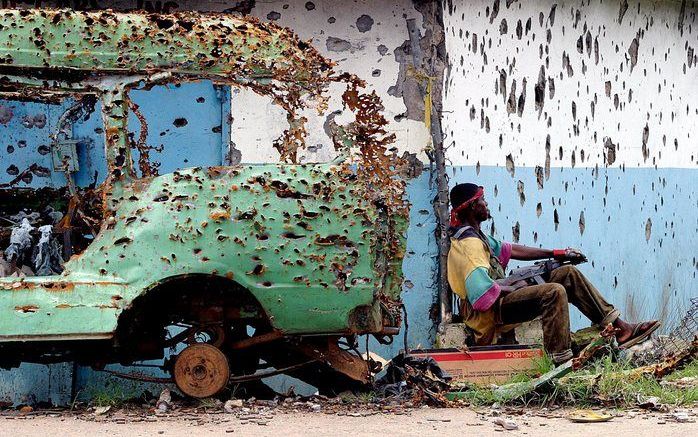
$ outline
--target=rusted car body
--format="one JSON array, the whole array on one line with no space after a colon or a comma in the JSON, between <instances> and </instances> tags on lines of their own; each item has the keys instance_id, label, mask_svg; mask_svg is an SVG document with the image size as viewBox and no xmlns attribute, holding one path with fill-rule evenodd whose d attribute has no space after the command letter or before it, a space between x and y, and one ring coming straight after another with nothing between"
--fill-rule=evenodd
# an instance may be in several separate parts
<instances>
[{"instance_id":1,"label":"rusted car body","mask_svg":"<svg viewBox=\"0 0 698 437\"><path fill-rule=\"evenodd\" d=\"M361 81L349 75L335 75L332 63L286 29L249 18L191 13L170 15L54 10L0 10L0 98L43 101L101 99L108 170L108 180L95 190L101 200L100 227L91 245L65 263L62 275L0 279L0 360L6 368L23 361L42 362L73 360L99 367L112 362L128 363L165 356L165 349L185 344L188 357L205 363L193 370L174 357L168 365L183 391L198 397L220 391L219 381L227 378L226 367L235 375L254 373L258 358L314 383L328 382L328 367L362 383L369 379L369 365L337 341L346 336L350 350L357 334L374 334L385 342L399 331L401 267L407 207L403 199L403 182L394 174L395 158L386 150L393 137L387 133L376 95L360 93ZM272 98L288 112L289 127L276 145L285 163L185 169L157 176L142 152L137 166L131 158L131 149L140 147L128 139L126 122L128 111L137 111L127 96L132 87L205 79L220 84L250 88ZM303 107L325 110L327 85L333 82L346 82L345 104L356 116L333 141L346 158L325 164L296 164L297 151L304 146ZM69 217L85 203L80 193L73 190ZM215 380L212 386L196 382L203 376ZM174 324L184 329L174 336L167 328Z\"/></svg>"}]
</instances>

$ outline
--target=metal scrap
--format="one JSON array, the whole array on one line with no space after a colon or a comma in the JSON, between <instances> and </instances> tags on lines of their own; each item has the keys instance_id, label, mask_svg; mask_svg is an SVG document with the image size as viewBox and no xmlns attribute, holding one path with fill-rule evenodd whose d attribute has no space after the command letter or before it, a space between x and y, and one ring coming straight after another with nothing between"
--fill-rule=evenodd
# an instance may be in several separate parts
<instances>
[{"instance_id":1,"label":"metal scrap","mask_svg":"<svg viewBox=\"0 0 698 437\"><path fill-rule=\"evenodd\" d=\"M19 266L28 265L31 259L31 249L33 242L33 238L31 233L34 229L27 218L24 218L20 225L12 228L9 246L5 249L4 254L6 260Z\"/></svg>"},{"instance_id":2,"label":"metal scrap","mask_svg":"<svg viewBox=\"0 0 698 437\"><path fill-rule=\"evenodd\" d=\"M415 404L425 403L434 406L447 406L449 401L444 395L450 388L451 375L441 369L433 358L421 358L401 353L391 360L387 366L385 375L375 382L376 390L385 398L397 398L405 400L409 400Z\"/></svg>"},{"instance_id":3,"label":"metal scrap","mask_svg":"<svg viewBox=\"0 0 698 437\"><path fill-rule=\"evenodd\" d=\"M55 238L52 234L53 228L51 225L45 225L38 228L41 235L37 244L34 248L32 257L35 273L39 276L45 276L59 274L63 271L62 263L63 263L60 246Z\"/></svg>"}]
</instances>

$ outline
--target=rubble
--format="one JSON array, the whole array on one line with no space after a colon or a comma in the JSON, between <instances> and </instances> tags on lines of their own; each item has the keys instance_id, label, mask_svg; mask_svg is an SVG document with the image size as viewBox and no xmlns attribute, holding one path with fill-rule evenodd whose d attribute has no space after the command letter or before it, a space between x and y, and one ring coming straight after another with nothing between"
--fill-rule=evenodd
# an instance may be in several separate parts
<instances>
[{"instance_id":1,"label":"rubble","mask_svg":"<svg viewBox=\"0 0 698 437\"><path fill-rule=\"evenodd\" d=\"M517 423L510 419L507 419L502 417L498 417L493 420L494 425L495 424L500 426L506 430L515 430L519 429Z\"/></svg>"},{"instance_id":2,"label":"rubble","mask_svg":"<svg viewBox=\"0 0 698 437\"><path fill-rule=\"evenodd\" d=\"M385 398L402 399L410 399L416 404L424 403L437 406L446 406L449 401L445 398L444 393L450 390L450 376L440 368L433 358L420 358L401 353L390 361L386 368L385 376L376 381L375 386L378 393Z\"/></svg>"},{"instance_id":3,"label":"rubble","mask_svg":"<svg viewBox=\"0 0 698 437\"><path fill-rule=\"evenodd\" d=\"M226 401L224 404L224 409L226 412L231 413L235 411L235 410L243 407L243 401L240 399L233 399Z\"/></svg>"},{"instance_id":4,"label":"rubble","mask_svg":"<svg viewBox=\"0 0 698 437\"><path fill-rule=\"evenodd\" d=\"M156 408L157 412L162 413L167 412L171 405L172 401L172 397L169 389L165 388L161 393L156 404Z\"/></svg>"},{"instance_id":5,"label":"rubble","mask_svg":"<svg viewBox=\"0 0 698 437\"><path fill-rule=\"evenodd\" d=\"M20 267L31 263L31 254L30 249L33 243L33 238L31 234L35 228L30 224L29 220L25 216L19 226L13 227L10 238L10 243L4 252L5 259L9 262Z\"/></svg>"},{"instance_id":6,"label":"rubble","mask_svg":"<svg viewBox=\"0 0 698 437\"><path fill-rule=\"evenodd\" d=\"M32 256L35 274L39 276L45 276L59 274L63 271L61 253L61 249L56 239L52 237L53 229L52 225L45 225L38 228L41 235L38 244L34 247Z\"/></svg>"}]
</instances>

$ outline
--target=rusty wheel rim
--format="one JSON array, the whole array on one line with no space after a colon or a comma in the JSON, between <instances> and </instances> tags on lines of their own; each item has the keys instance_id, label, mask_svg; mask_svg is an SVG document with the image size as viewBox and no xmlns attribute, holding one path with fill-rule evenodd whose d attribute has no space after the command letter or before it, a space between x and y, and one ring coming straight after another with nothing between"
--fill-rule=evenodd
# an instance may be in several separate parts
<instances>
[{"instance_id":1,"label":"rusty wheel rim","mask_svg":"<svg viewBox=\"0 0 698 437\"><path fill-rule=\"evenodd\" d=\"M220 350L209 344L200 343L188 346L177 356L174 367L174 377L177 387L184 393L192 397L201 398L209 397L218 393L227 385L230 375L230 370L227 358Z\"/></svg>"}]
</instances>

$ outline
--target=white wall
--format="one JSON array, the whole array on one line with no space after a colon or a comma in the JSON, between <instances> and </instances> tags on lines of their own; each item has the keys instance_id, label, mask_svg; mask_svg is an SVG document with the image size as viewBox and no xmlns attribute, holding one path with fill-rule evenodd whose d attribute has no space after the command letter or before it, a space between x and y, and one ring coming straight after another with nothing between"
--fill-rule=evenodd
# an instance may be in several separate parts
<instances>
[{"instance_id":1,"label":"white wall","mask_svg":"<svg viewBox=\"0 0 698 437\"><path fill-rule=\"evenodd\" d=\"M515 1L452 1L451 14L446 7L445 18L448 56L452 67L445 83L444 129L447 134L446 144L454 144L447 153L453 165L506 165L509 154L516 166L546 166L546 137L550 138L550 166L557 167L602 166L606 163L615 167L679 167L695 169L698 165L698 33L695 2L665 1L631 1L619 22L622 1ZM543 90L542 108L537 109L535 88L541 75ZM514 112L506 105L511 94L515 104ZM615 160L607 155L615 144Z\"/></svg>"}]
</instances>

